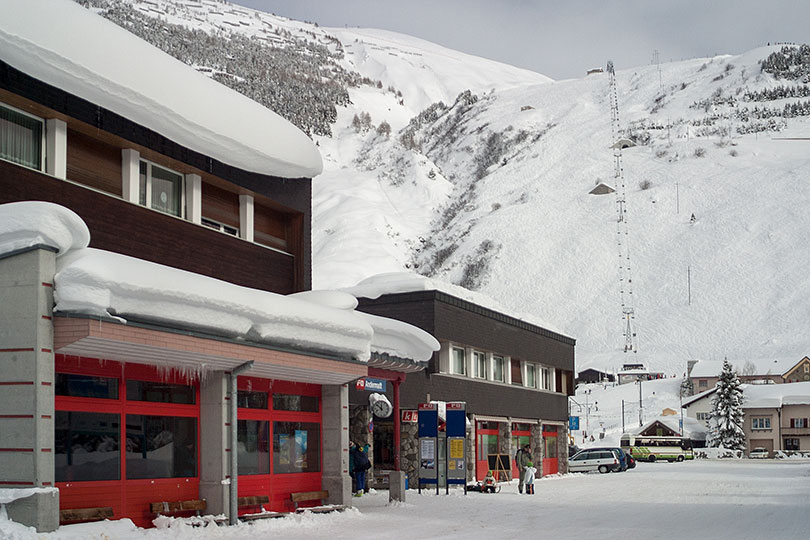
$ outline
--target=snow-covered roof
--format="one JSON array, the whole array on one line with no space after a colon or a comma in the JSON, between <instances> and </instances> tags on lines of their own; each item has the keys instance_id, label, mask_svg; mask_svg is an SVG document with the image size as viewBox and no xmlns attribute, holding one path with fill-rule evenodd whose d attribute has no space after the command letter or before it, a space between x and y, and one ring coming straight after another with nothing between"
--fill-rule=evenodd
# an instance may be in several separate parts
<instances>
[{"instance_id":1,"label":"snow-covered roof","mask_svg":"<svg viewBox=\"0 0 810 540\"><path fill-rule=\"evenodd\" d=\"M407 323L355 311L358 299L341 291L310 291L287 296L240 286L206 276L115 253L87 247L90 237L87 227L78 215L67 209L52 203L30 201L0 205L0 257L27 247L45 245L57 248L57 266L54 278L54 311L163 323L176 327L200 330L235 339L347 355L367 362L372 349L379 354L418 361L428 360L440 344L427 333Z\"/></svg>"},{"instance_id":2,"label":"snow-covered roof","mask_svg":"<svg viewBox=\"0 0 810 540\"><path fill-rule=\"evenodd\" d=\"M681 433L680 423L681 417L677 415L661 415L649 421L641 427L631 431L631 433L638 434L648 429L656 422L663 424L672 430L677 433ZM694 418L683 416L683 435L694 440L703 440L706 436L706 427L699 421Z\"/></svg>"},{"instance_id":3,"label":"snow-covered roof","mask_svg":"<svg viewBox=\"0 0 810 540\"><path fill-rule=\"evenodd\" d=\"M83 220L73 211L58 205L44 202L24 201L2 205L2 219L0 219L0 254L8 253L39 245L47 245L57 250L57 254L61 255L72 249L84 248L89 245L90 237L89 230Z\"/></svg>"},{"instance_id":4,"label":"snow-covered roof","mask_svg":"<svg viewBox=\"0 0 810 540\"><path fill-rule=\"evenodd\" d=\"M682 403L682 407L686 407L710 395L716 391L716 386L709 389L689 397L688 399L684 399Z\"/></svg>"},{"instance_id":5,"label":"snow-covered roof","mask_svg":"<svg viewBox=\"0 0 810 540\"><path fill-rule=\"evenodd\" d=\"M806 405L810 404L810 382L799 382L797 383L771 384L769 385L741 385L743 392L743 408L778 408L785 405Z\"/></svg>"},{"instance_id":6,"label":"snow-covered roof","mask_svg":"<svg viewBox=\"0 0 810 540\"><path fill-rule=\"evenodd\" d=\"M794 357L754 359L746 359L730 362L733 368L740 374L749 364L754 366L754 373L750 374L755 376L776 375L781 375L787 372L801 360L801 357ZM693 378L704 377L718 377L722 371L723 361L705 360L701 360L694 365L690 376Z\"/></svg>"},{"instance_id":7,"label":"snow-covered roof","mask_svg":"<svg viewBox=\"0 0 810 540\"><path fill-rule=\"evenodd\" d=\"M314 177L322 171L322 160L313 142L295 126L267 108L201 74L130 33L70 0L8 0L3 3L3 15L0 19L0 59L32 77L101 106L191 149L243 170L287 178Z\"/></svg>"},{"instance_id":8,"label":"snow-covered roof","mask_svg":"<svg viewBox=\"0 0 810 540\"><path fill-rule=\"evenodd\" d=\"M359 298L376 299L383 295L421 291L439 291L506 315L546 329L567 337L564 333L530 315L512 313L493 299L483 294L476 292L448 283L410 272L390 272L375 275L367 278L354 285L356 286L340 289Z\"/></svg>"}]
</instances>

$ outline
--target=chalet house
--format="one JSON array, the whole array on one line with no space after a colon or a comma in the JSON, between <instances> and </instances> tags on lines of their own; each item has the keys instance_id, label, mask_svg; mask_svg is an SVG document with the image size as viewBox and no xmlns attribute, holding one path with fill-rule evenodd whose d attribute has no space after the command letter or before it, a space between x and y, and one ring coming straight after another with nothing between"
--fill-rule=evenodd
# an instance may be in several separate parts
<instances>
[{"instance_id":1,"label":"chalet house","mask_svg":"<svg viewBox=\"0 0 810 540\"><path fill-rule=\"evenodd\" d=\"M621 384L633 383L639 380L652 380L664 378L664 374L660 372L649 371L643 364L635 363L628 363L623 365L622 369L617 374L618 383Z\"/></svg>"},{"instance_id":2,"label":"chalet house","mask_svg":"<svg viewBox=\"0 0 810 540\"><path fill-rule=\"evenodd\" d=\"M747 451L760 447L765 448L771 457L778 451L788 454L810 452L810 390L810 382L801 382L770 385L748 384L742 385L743 394L744 424ZM700 420L708 427L711 402L715 388L694 396L683 403L687 416Z\"/></svg>"},{"instance_id":3,"label":"chalet house","mask_svg":"<svg viewBox=\"0 0 810 540\"><path fill-rule=\"evenodd\" d=\"M535 460L544 475L567 471L567 437L568 397L574 394L574 339L488 307L492 302L484 297L474 297L469 291L410 274L382 274L345 290L359 299L359 310L403 321L420 328L437 338L441 347L430 359L426 369L409 374L400 387L400 398L403 409L402 446L412 449L415 445L415 411L420 403L464 401L469 421L467 463L468 480L483 479L489 468L489 455L500 454L512 457L520 446L530 443ZM403 455L402 469L414 479L416 466L415 454L403 452L412 456L410 460ZM393 420L374 418L374 429L393 429ZM352 402L362 399L352 391Z\"/></svg>"},{"instance_id":4,"label":"chalet house","mask_svg":"<svg viewBox=\"0 0 810 540\"><path fill-rule=\"evenodd\" d=\"M592 368L588 368L579 372L575 380L575 384L586 383L590 383L615 382L615 377L613 374L605 372Z\"/></svg>"},{"instance_id":5,"label":"chalet house","mask_svg":"<svg viewBox=\"0 0 810 540\"><path fill-rule=\"evenodd\" d=\"M705 446L706 436L706 429L703 424L692 418L687 417L683 418L683 423L681 426L681 420L678 416L669 414L662 414L662 415L648 422L639 428L631 431L632 433L644 436L682 436L687 437L691 440L694 447L701 447ZM670 409L665 409L664 412L668 411Z\"/></svg>"},{"instance_id":6,"label":"chalet house","mask_svg":"<svg viewBox=\"0 0 810 540\"><path fill-rule=\"evenodd\" d=\"M366 376L375 326L353 310L356 300L345 294L311 293L311 180L322 168L320 154L307 136L281 117L191 69L72 1L8 0L0 18L0 450L0 488L19 488L20 497L5 506L10 518L46 532L69 520L130 517L138 526L149 526L156 513L185 508L214 514L293 510L292 492L328 492L303 504L344 503L349 500L347 383ZM431 338L406 332L425 358L432 356Z\"/></svg>"},{"instance_id":7,"label":"chalet house","mask_svg":"<svg viewBox=\"0 0 810 540\"><path fill-rule=\"evenodd\" d=\"M806 356L798 360L794 357L761 359L751 359L738 362L732 364L741 382L752 384L780 384L788 382L795 382L810 381L810 359ZM709 361L703 360L696 363L690 371L689 375L692 381L695 392L699 393L713 388L717 382L722 369L723 361Z\"/></svg>"}]
</instances>

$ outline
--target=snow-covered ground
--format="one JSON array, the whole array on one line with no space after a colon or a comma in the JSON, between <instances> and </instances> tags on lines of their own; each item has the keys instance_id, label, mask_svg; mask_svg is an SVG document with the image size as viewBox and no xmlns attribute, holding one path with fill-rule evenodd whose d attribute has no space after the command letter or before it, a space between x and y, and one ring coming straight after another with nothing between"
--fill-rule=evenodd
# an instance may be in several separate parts
<instances>
[{"instance_id":1,"label":"snow-covered ground","mask_svg":"<svg viewBox=\"0 0 810 540\"><path fill-rule=\"evenodd\" d=\"M0 537L4 540L210 540L314 539L349 540L372 538L488 540L539 537L556 539L676 540L691 539L736 540L767 538L777 540L805 540L810 529L810 514L807 502L810 498L810 461L742 460L707 460L679 463L642 463L627 473L565 475L538 480L535 496L518 495L515 483L505 485L499 494L463 493L459 490L437 496L434 491L408 491L405 503L388 504L387 490L354 499L356 507L345 512L322 515L301 515L229 527L192 528L176 523L169 529L135 529L128 520L62 527L57 533L38 535L31 530L0 520Z\"/></svg>"}]
</instances>

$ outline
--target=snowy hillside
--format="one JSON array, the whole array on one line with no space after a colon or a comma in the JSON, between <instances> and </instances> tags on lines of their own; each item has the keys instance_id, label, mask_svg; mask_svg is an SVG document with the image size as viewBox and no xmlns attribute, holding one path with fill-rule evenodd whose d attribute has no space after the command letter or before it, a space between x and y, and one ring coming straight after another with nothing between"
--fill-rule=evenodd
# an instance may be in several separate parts
<instances>
[{"instance_id":1,"label":"snowy hillside","mask_svg":"<svg viewBox=\"0 0 810 540\"><path fill-rule=\"evenodd\" d=\"M325 29L210 0L126 0L144 14L223 38L255 35L261 26L269 28L261 47L290 49L320 46L311 70L340 83L321 92L329 130L312 129L321 150L326 170L313 183L313 275L316 288L346 287L374 274L408 269L487 294L516 314L525 313L577 338L577 368L619 369L624 361L643 362L668 374L683 374L687 359L799 357L808 353L806 329L810 316L810 258L805 239L810 223L809 204L810 142L782 138L810 136L807 60L801 54L780 58L769 73L758 63L782 47L762 47L738 56L724 56L635 68L616 66L621 132L640 144L623 152L638 354L625 354L619 290L616 197L587 193L600 181L615 187L608 73L592 75L582 79L554 82L541 75L456 52L414 38L375 30ZM217 80L236 80L243 75L228 72Z\"/></svg>"}]
</instances>

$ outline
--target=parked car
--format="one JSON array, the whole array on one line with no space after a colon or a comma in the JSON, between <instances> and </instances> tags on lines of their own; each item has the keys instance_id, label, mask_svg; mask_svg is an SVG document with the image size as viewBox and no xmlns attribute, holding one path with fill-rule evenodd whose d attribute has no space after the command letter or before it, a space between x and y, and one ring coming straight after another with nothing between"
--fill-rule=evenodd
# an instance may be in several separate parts
<instances>
[{"instance_id":1,"label":"parked car","mask_svg":"<svg viewBox=\"0 0 810 540\"><path fill-rule=\"evenodd\" d=\"M628 453L625 453L627 460L627 465L628 469L632 469L636 467L636 460L633 456Z\"/></svg>"},{"instance_id":2,"label":"parked car","mask_svg":"<svg viewBox=\"0 0 810 540\"><path fill-rule=\"evenodd\" d=\"M756 459L765 459L769 457L769 453L767 449L763 447L754 447L749 453L749 458Z\"/></svg>"},{"instance_id":3,"label":"parked car","mask_svg":"<svg viewBox=\"0 0 810 540\"><path fill-rule=\"evenodd\" d=\"M626 470L631 467L629 463L630 456L619 447L598 447L596 448L589 448L589 450L607 450L611 451L616 454L619 459L620 463L620 472L626 471ZM635 467L635 461L632 466Z\"/></svg>"},{"instance_id":4,"label":"parked car","mask_svg":"<svg viewBox=\"0 0 810 540\"><path fill-rule=\"evenodd\" d=\"M585 472L598 471L601 473L607 473L613 471L620 471L622 466L617 453L607 449L586 449L579 452L570 458L568 464L570 472Z\"/></svg>"}]
</instances>

